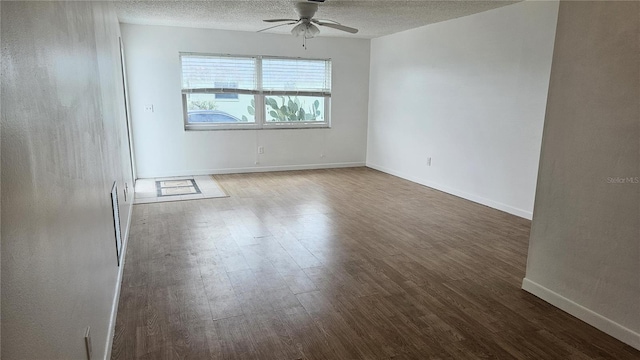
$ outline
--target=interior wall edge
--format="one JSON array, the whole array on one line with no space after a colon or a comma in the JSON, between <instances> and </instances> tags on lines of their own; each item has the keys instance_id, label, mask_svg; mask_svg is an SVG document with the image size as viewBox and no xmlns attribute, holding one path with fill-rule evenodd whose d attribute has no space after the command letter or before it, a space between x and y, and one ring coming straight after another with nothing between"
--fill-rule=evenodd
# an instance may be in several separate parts
<instances>
[{"instance_id":1,"label":"interior wall edge","mask_svg":"<svg viewBox=\"0 0 640 360\"><path fill-rule=\"evenodd\" d=\"M522 283L522 289L558 308L581 320L611 336L639 350L640 350L640 334L632 330L621 325L616 322L557 293L525 277Z\"/></svg>"},{"instance_id":2,"label":"interior wall edge","mask_svg":"<svg viewBox=\"0 0 640 360\"><path fill-rule=\"evenodd\" d=\"M132 207L126 194L126 184L133 184L124 140L126 136L120 62L118 47L119 24L111 2L2 2L2 125L2 237L2 352L0 356L7 359L87 359L86 334L90 330L92 358L102 359L110 330L113 305L118 295L113 293L120 283L117 250L123 251ZM121 245L116 238L116 226L122 226ZM117 184L117 204L113 191L113 184Z\"/></svg>"},{"instance_id":3,"label":"interior wall edge","mask_svg":"<svg viewBox=\"0 0 640 360\"><path fill-rule=\"evenodd\" d=\"M530 220L532 219L532 212L505 204L473 194L439 184L401 172L378 165L368 162L367 161L366 166L376 170L414 182L464 199L486 206L514 215Z\"/></svg>"},{"instance_id":4,"label":"interior wall edge","mask_svg":"<svg viewBox=\"0 0 640 360\"><path fill-rule=\"evenodd\" d=\"M562 1L560 5L545 119L533 219L531 226L524 287L542 299L626 343L640 349L640 206L640 188L636 177L640 172L640 109L637 101L640 96L640 49L638 39L640 32L640 3L619 1L603 2L586 2ZM612 181L621 176L622 182Z\"/></svg>"},{"instance_id":5,"label":"interior wall edge","mask_svg":"<svg viewBox=\"0 0 640 360\"><path fill-rule=\"evenodd\" d=\"M0 325L0 358L2 353L2 348L1 344L2 344L1 328L2 326ZM0 69L2 69L2 57L0 54ZM1 227L1 202L0 204L0 229ZM2 7L0 3L0 23L1 21L1 11ZM2 44L1 35L0 38L0 49L2 48ZM0 289L0 310L1 308L1 291ZM2 130L0 126L0 139ZM1 268L1 255L0 257L0 270ZM1 86L0 88L0 98L1 100ZM1 194L1 182L0 184L0 196ZM1 311L0 313L0 322L1 324ZM0 255L1 253L1 245L0 246ZM0 272L0 280L1 278L1 270ZM1 105L1 101L0 100L0 105ZM1 26L0 24L0 28L1 30ZM1 110L0 113L1 115ZM0 158L1 160L1 155ZM0 198L1 200L1 195ZM0 288L1 290L1 285ZM0 243L1 244L1 240Z\"/></svg>"}]
</instances>

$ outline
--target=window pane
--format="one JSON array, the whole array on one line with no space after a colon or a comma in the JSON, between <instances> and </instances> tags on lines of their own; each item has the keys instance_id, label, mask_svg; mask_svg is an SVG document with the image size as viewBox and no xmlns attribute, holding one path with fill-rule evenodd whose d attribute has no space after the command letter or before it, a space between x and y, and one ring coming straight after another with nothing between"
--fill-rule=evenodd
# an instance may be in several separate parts
<instances>
[{"instance_id":1,"label":"window pane","mask_svg":"<svg viewBox=\"0 0 640 360\"><path fill-rule=\"evenodd\" d=\"M323 122L325 118L324 110L325 106L325 97L303 96L265 96L265 113L267 122L299 122L303 121L310 122Z\"/></svg>"},{"instance_id":2,"label":"window pane","mask_svg":"<svg viewBox=\"0 0 640 360\"><path fill-rule=\"evenodd\" d=\"M264 58L262 61L263 85L263 89L269 91L306 91L327 92L331 92L331 62L327 60L284 59Z\"/></svg>"},{"instance_id":3,"label":"window pane","mask_svg":"<svg viewBox=\"0 0 640 360\"><path fill-rule=\"evenodd\" d=\"M236 89L239 87L238 86L237 82L215 82L214 84L216 88ZM216 99L238 99L238 94L236 93L216 93L215 96Z\"/></svg>"},{"instance_id":4,"label":"window pane","mask_svg":"<svg viewBox=\"0 0 640 360\"><path fill-rule=\"evenodd\" d=\"M217 94L187 94L187 109L188 123L194 124L217 123L234 124L251 123L255 123L255 106L254 95L236 94L236 99L223 98L225 99L216 98Z\"/></svg>"},{"instance_id":5,"label":"window pane","mask_svg":"<svg viewBox=\"0 0 640 360\"><path fill-rule=\"evenodd\" d=\"M248 90L257 90L256 58L227 57L200 55L181 55L182 69L182 88L186 89L227 88L230 84L234 88Z\"/></svg>"}]
</instances>

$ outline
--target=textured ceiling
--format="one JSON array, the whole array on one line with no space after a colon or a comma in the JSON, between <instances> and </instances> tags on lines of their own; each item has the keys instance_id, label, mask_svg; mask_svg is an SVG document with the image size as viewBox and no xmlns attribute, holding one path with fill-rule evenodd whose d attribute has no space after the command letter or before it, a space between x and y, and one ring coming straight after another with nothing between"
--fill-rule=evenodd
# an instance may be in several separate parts
<instances>
[{"instance_id":1,"label":"textured ceiling","mask_svg":"<svg viewBox=\"0 0 640 360\"><path fill-rule=\"evenodd\" d=\"M244 31L256 31L269 26L263 19L278 18L297 18L293 5L298 1L282 0L257 0L223 1L219 0L199 1L115 1L117 12L121 22L135 24L177 26ZM507 5L520 1L461 1L457 0L439 1L424 0L404 1L397 0L393 1L351 1L327 0L321 3L315 17L319 19L331 19L348 26L357 28L361 31L354 35L323 27L320 36L329 36L373 38L433 23L469 15ZM273 33L289 33L291 26L283 26L266 32Z\"/></svg>"}]
</instances>

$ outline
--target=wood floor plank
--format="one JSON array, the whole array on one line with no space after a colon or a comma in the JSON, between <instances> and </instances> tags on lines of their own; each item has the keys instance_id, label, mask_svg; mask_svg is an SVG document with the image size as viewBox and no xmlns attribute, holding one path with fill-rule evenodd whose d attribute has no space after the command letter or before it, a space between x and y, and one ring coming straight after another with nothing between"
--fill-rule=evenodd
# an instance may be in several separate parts
<instances>
[{"instance_id":1,"label":"wood floor plank","mask_svg":"<svg viewBox=\"0 0 640 360\"><path fill-rule=\"evenodd\" d=\"M275 359L279 360L394 359L640 359L639 352L522 290L530 227L530 221L367 168L353 168L215 176L231 197L223 198L138 205L134 208L112 348L112 359Z\"/></svg>"},{"instance_id":2,"label":"wood floor plank","mask_svg":"<svg viewBox=\"0 0 640 360\"><path fill-rule=\"evenodd\" d=\"M217 320L214 323L216 330L223 348L222 355L222 359L236 359L259 358L256 348L255 340L251 334L249 323L244 316L238 316Z\"/></svg>"}]
</instances>

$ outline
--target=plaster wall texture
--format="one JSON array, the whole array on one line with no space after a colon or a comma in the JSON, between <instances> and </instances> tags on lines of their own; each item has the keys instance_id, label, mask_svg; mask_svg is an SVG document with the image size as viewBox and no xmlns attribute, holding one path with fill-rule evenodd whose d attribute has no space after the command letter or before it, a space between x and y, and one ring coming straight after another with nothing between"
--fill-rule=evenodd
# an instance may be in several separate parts
<instances>
[{"instance_id":1,"label":"plaster wall texture","mask_svg":"<svg viewBox=\"0 0 640 360\"><path fill-rule=\"evenodd\" d=\"M512 214L531 219L532 214L545 109L550 72L558 4L554 1L526 1L484 12L378 38L372 40L369 91L369 115L366 165Z\"/></svg>"},{"instance_id":2,"label":"plaster wall texture","mask_svg":"<svg viewBox=\"0 0 640 360\"><path fill-rule=\"evenodd\" d=\"M640 3L619 1L605 2L561 2L560 7L543 138L535 206L529 247L527 268L523 286L527 290L640 350L640 42Z\"/></svg>"},{"instance_id":3,"label":"plaster wall texture","mask_svg":"<svg viewBox=\"0 0 640 360\"><path fill-rule=\"evenodd\" d=\"M103 358L107 352L119 272L117 264L110 192L114 181L118 183L121 223L125 235L133 199L125 201L123 191L125 183L133 189L129 160L118 40L119 24L111 4L86 2L3 2L1 6L2 65L1 98L2 121L1 146L1 214L2 218L1 241L2 359L86 359L84 336L87 325L91 327L94 358Z\"/></svg>"},{"instance_id":4,"label":"plaster wall texture","mask_svg":"<svg viewBox=\"0 0 640 360\"><path fill-rule=\"evenodd\" d=\"M358 39L321 37L308 40L307 50L302 48L302 39L287 35L159 26L122 24L131 105L132 127L137 175L141 178L192 175L356 166L364 166L367 138L369 71L369 39ZM226 130L204 131L186 131L184 125L181 91L181 69L179 52L243 55L264 55L332 60L331 128L315 129ZM145 112L145 105L153 105L153 112ZM264 148L264 154L257 154L260 146Z\"/></svg>"}]
</instances>

